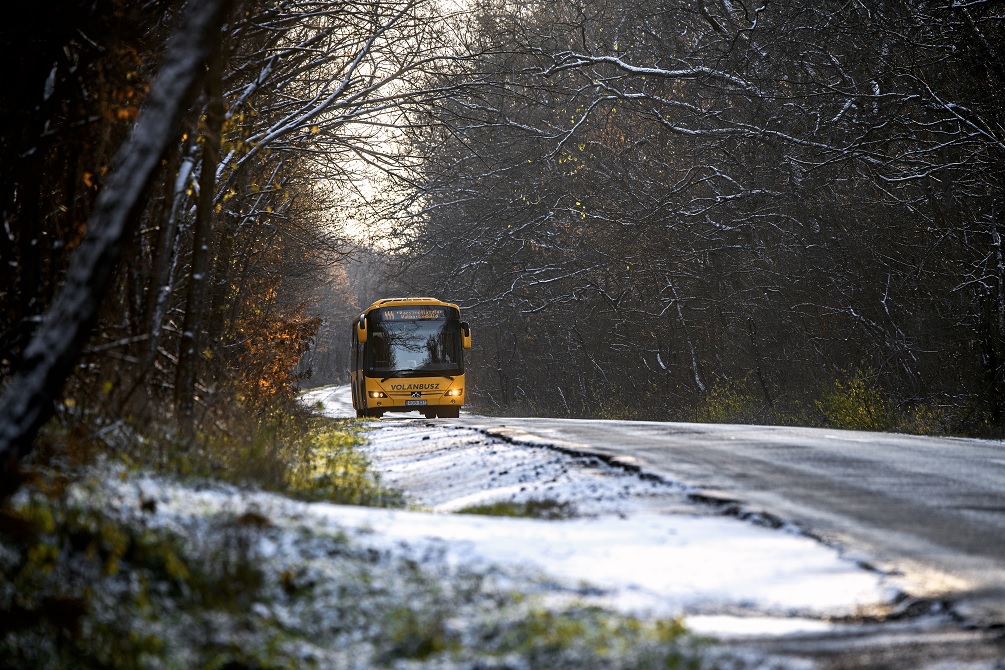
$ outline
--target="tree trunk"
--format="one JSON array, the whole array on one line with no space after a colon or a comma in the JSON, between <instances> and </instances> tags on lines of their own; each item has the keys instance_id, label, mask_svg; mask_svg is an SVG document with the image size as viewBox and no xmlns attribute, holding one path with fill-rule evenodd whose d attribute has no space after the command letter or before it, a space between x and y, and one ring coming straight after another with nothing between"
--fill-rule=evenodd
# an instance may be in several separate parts
<instances>
[{"instance_id":1,"label":"tree trunk","mask_svg":"<svg viewBox=\"0 0 1005 670\"><path fill-rule=\"evenodd\" d=\"M202 65L218 39L228 0L205 0L191 4L168 46L164 61L151 88L150 94L130 136L119 151L112 174L98 198L88 224L88 234L72 257L66 280L35 335L25 350L19 373L13 377L0 398L0 499L9 496L17 487L16 471L19 461L31 451L35 435L52 414L57 400L93 325L99 307L113 276L128 227L142 203L142 196L166 149L175 138L179 117L188 105Z\"/></svg>"},{"instance_id":2,"label":"tree trunk","mask_svg":"<svg viewBox=\"0 0 1005 670\"><path fill-rule=\"evenodd\" d=\"M222 95L222 51L218 41L208 61L206 85L207 105L203 146L203 160L200 174L192 257L186 300L186 306L175 385L175 395L178 414L186 429L191 427L195 384L198 369L200 346L203 342L205 298L211 287L209 274L212 258L211 247L216 184L216 174L220 159L221 131L226 110Z\"/></svg>"}]
</instances>

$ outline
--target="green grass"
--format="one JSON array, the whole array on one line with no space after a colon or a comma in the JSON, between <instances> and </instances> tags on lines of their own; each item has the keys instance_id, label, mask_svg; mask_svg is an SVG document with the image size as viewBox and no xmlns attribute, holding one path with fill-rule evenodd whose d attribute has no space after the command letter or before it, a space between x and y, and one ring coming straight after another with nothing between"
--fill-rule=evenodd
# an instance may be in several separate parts
<instances>
[{"instance_id":1,"label":"green grass","mask_svg":"<svg viewBox=\"0 0 1005 670\"><path fill-rule=\"evenodd\" d=\"M546 499L541 500L531 500L523 502L502 501L485 504L468 506L457 511L458 514L466 514L505 517L522 517L555 520L571 518L575 515L574 507L569 503Z\"/></svg>"}]
</instances>

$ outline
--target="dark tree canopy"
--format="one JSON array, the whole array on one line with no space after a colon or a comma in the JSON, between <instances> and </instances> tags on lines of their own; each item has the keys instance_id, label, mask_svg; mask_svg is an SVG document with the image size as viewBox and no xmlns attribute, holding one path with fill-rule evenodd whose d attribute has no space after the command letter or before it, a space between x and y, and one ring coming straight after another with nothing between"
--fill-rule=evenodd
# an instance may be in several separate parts
<instances>
[{"instance_id":1,"label":"dark tree canopy","mask_svg":"<svg viewBox=\"0 0 1005 670\"><path fill-rule=\"evenodd\" d=\"M1001 263L1003 126L1001 49L1005 16L1001 3L825 3L668 0L656 3L482 3L471 20L470 40L495 54L480 64L484 85L442 105L435 124L414 136L416 150L425 155L415 228L400 257L406 286L437 289L466 306L482 336L476 388L484 405L501 409L571 415L814 423L927 431L1000 432L1005 401L1005 265Z\"/></svg>"}]
</instances>

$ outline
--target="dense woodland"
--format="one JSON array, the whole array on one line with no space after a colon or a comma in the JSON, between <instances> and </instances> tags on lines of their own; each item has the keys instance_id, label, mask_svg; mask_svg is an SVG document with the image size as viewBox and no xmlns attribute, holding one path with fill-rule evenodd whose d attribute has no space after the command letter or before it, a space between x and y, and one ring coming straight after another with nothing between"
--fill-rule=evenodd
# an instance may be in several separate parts
<instances>
[{"instance_id":1,"label":"dense woodland","mask_svg":"<svg viewBox=\"0 0 1005 670\"><path fill-rule=\"evenodd\" d=\"M996 435L1005 427L1005 260L1001 246L1005 165L1005 2L831 2L696 0L593 2L482 0L461 6L413 0L337 3L313 1L62 0L54 3L19 3L0 30L4 62L0 103L0 381L6 390L2 422L19 454L48 417L93 430L120 422L225 431L294 398L296 387L343 380L349 318L376 296L425 293L459 303L476 332L470 365L472 398L482 411L668 419L769 422ZM68 349L31 398L45 407L31 420L12 420L10 406L44 361L37 343L47 326ZM84 324L78 336L49 316L70 275L97 299L90 317L84 299L69 302ZM108 213L124 208L123 192L136 196L107 256L87 247ZM149 105L180 76L192 79L184 94ZM172 103L178 107L156 131L142 122ZM185 22L207 6L205 40ZM80 257L97 258L90 275L71 269ZM148 173L130 167L130 155L151 160ZM171 54L197 52L188 65Z\"/></svg>"},{"instance_id":2,"label":"dense woodland","mask_svg":"<svg viewBox=\"0 0 1005 670\"><path fill-rule=\"evenodd\" d=\"M420 221L396 248L396 275L411 291L435 290L465 305L478 339L474 387L484 408L561 415L744 421L1001 435L1005 402L1005 268L1001 247L1005 153L1005 2L833 2L710 0L625 1L621 2L480 2L465 34L467 48L486 55L470 65L481 86L439 104L410 138L425 159L408 212Z\"/></svg>"}]
</instances>

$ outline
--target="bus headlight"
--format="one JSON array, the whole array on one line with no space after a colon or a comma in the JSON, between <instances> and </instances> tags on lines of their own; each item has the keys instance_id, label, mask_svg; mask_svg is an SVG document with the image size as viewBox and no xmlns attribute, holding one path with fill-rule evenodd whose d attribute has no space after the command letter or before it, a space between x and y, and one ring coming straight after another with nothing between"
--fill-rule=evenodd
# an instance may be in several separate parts
<instances>
[{"instance_id":1,"label":"bus headlight","mask_svg":"<svg viewBox=\"0 0 1005 670\"><path fill-rule=\"evenodd\" d=\"M450 397L454 397L461 396L463 392L463 389L453 389L446 391L445 396Z\"/></svg>"},{"instance_id":2,"label":"bus headlight","mask_svg":"<svg viewBox=\"0 0 1005 670\"><path fill-rule=\"evenodd\" d=\"M371 398L386 398L387 396L384 392L380 391L369 391L367 395Z\"/></svg>"}]
</instances>

